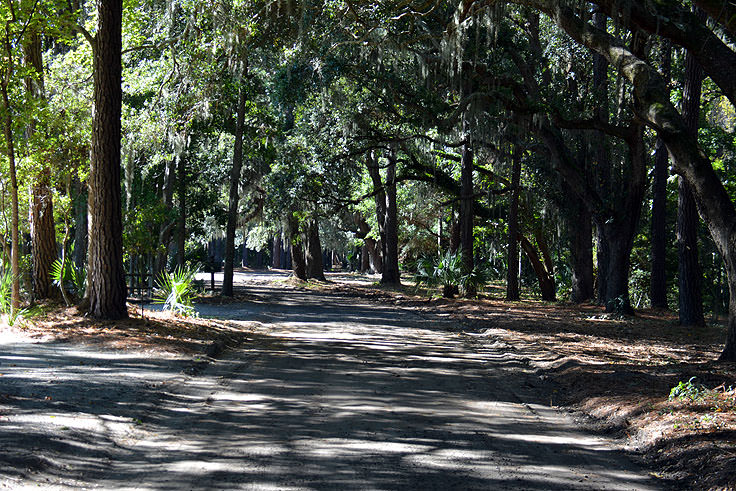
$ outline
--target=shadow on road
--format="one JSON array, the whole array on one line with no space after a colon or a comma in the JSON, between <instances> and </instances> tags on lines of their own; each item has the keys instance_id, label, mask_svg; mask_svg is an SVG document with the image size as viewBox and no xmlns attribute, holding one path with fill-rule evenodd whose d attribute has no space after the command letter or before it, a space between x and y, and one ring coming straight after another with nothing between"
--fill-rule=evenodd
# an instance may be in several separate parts
<instances>
[{"instance_id":1,"label":"shadow on road","mask_svg":"<svg viewBox=\"0 0 736 491\"><path fill-rule=\"evenodd\" d=\"M506 344L465 337L453 323L374 304L361 304L354 298L277 289L253 291L256 301L241 304L200 306L202 315L257 323L244 346L191 379L176 381L184 361L108 357L90 352L67 351L59 345L4 351L0 357L3 410L13 421L0 427L0 439L24 449L2 460L3 474L28 474L22 467L32 468L34 478L71 487L93 485L113 489L571 489L645 489L653 484L603 439L577 431L569 420L543 404L546 391L528 370L526 360ZM38 435L28 435L28 428L38 428ZM63 418L65 427L48 420Z\"/></svg>"}]
</instances>

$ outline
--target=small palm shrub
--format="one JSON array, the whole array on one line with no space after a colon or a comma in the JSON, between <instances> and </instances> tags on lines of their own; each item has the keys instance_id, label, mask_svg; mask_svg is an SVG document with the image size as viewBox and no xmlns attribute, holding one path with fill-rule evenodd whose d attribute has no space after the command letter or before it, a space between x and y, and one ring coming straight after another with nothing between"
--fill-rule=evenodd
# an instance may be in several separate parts
<instances>
[{"instance_id":1,"label":"small palm shrub","mask_svg":"<svg viewBox=\"0 0 736 491\"><path fill-rule=\"evenodd\" d=\"M196 317L197 313L193 305L192 296L195 292L195 285L194 281L197 271L195 268L183 267L178 267L171 273L162 272L157 281L157 289L154 296L154 302L163 304L163 310L168 310L178 315L185 317Z\"/></svg>"},{"instance_id":2,"label":"small palm shrub","mask_svg":"<svg viewBox=\"0 0 736 491\"><path fill-rule=\"evenodd\" d=\"M77 268L72 262L66 261L62 264L61 260L57 258L52 264L51 274L54 285L63 290L63 292L70 291L80 298L84 296L86 285L86 271L84 267Z\"/></svg>"},{"instance_id":3,"label":"small palm shrub","mask_svg":"<svg viewBox=\"0 0 736 491\"><path fill-rule=\"evenodd\" d=\"M444 297L451 298L458 292L460 286L466 291L470 289L477 290L490 281L491 273L487 267L477 263L469 274L463 274L462 255L460 249L455 253L448 251L435 257L427 257L420 259L417 263L417 271L415 275L416 286L424 285L431 287L442 286Z\"/></svg>"},{"instance_id":4,"label":"small palm shrub","mask_svg":"<svg viewBox=\"0 0 736 491\"><path fill-rule=\"evenodd\" d=\"M457 290L457 287L463 282L461 253L452 253L449 249L443 254L441 254L436 257L426 257L419 260L417 264L417 271L415 278L417 286L424 285L430 287L443 286L443 296L451 298Z\"/></svg>"},{"instance_id":5,"label":"small palm shrub","mask_svg":"<svg viewBox=\"0 0 736 491\"><path fill-rule=\"evenodd\" d=\"M12 284L13 278L12 273L8 267L0 276L0 313L6 314L11 312L11 304Z\"/></svg>"}]
</instances>

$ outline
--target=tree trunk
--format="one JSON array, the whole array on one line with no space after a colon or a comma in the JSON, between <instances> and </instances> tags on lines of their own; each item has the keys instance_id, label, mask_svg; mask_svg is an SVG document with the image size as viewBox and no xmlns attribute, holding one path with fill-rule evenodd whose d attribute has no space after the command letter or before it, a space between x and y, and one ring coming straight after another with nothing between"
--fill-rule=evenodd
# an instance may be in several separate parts
<instances>
[{"instance_id":1,"label":"tree trunk","mask_svg":"<svg viewBox=\"0 0 736 491\"><path fill-rule=\"evenodd\" d=\"M382 271L383 267L381 255L381 247L379 242L372 238L368 237L370 230L370 226L363 216L359 213L355 213L353 217L355 223L358 228L356 236L364 241L361 263L361 272L371 271L372 275Z\"/></svg>"},{"instance_id":2,"label":"tree trunk","mask_svg":"<svg viewBox=\"0 0 736 491\"><path fill-rule=\"evenodd\" d=\"M592 153L594 157L592 169L600 196L610 196L611 182L611 164L607 144L608 137L601 131L593 130L594 149ZM603 123L609 122L608 101L608 70L609 64L605 57L597 53L593 53L593 78L594 92L598 102L596 110L596 117ZM598 296L598 305L605 305L608 288L607 279L609 275L608 266L610 261L609 254L610 247L603 232L603 226L597 226L597 256L598 274L597 278ZM600 12L596 12L593 17L594 25L600 29L606 29L607 16Z\"/></svg>"},{"instance_id":3,"label":"tree trunk","mask_svg":"<svg viewBox=\"0 0 736 491\"><path fill-rule=\"evenodd\" d=\"M451 212L450 239L450 249L453 254L457 252L460 248L461 242L461 238L460 223L458 215L454 206Z\"/></svg>"},{"instance_id":4,"label":"tree trunk","mask_svg":"<svg viewBox=\"0 0 736 491\"><path fill-rule=\"evenodd\" d=\"M398 260L398 237L397 204L396 167L396 160L395 151L391 150L388 159L388 163L385 188L386 202L384 224L385 222L384 232L385 240L383 269L381 283L383 284L400 285L400 276Z\"/></svg>"},{"instance_id":5,"label":"tree trunk","mask_svg":"<svg viewBox=\"0 0 736 491\"><path fill-rule=\"evenodd\" d=\"M523 234L519 233L517 237L521 246L531 263L539 282L541 294L544 301L556 301L556 290L552 270L547 267L547 262L540 259L539 254L533 245Z\"/></svg>"},{"instance_id":6,"label":"tree trunk","mask_svg":"<svg viewBox=\"0 0 736 491\"><path fill-rule=\"evenodd\" d=\"M460 224L462 267L463 276L471 274L474 268L473 233L474 220L473 207L474 192L473 187L473 168L474 154L471 144L467 140L469 137L469 130L467 120L463 124L466 141L463 145L461 161L461 189L460 212ZM470 283L465 286L464 296L469 297L475 296L476 292L475 285Z\"/></svg>"},{"instance_id":7,"label":"tree trunk","mask_svg":"<svg viewBox=\"0 0 736 491\"><path fill-rule=\"evenodd\" d=\"M306 263L302 235L299 230L299 224L298 220L293 213L289 212L287 216L287 236L289 237L289 241L291 252L291 258L293 275L302 280L307 280Z\"/></svg>"},{"instance_id":8,"label":"tree trunk","mask_svg":"<svg viewBox=\"0 0 736 491\"><path fill-rule=\"evenodd\" d=\"M376 209L376 214L379 230L380 242L375 244L380 247L381 257L380 261L375 260L373 266L378 269L374 272L379 272L383 274L383 269L386 261L386 191L381 178L378 159L373 151L366 156L366 163L373 186L376 193L374 197Z\"/></svg>"},{"instance_id":9,"label":"tree trunk","mask_svg":"<svg viewBox=\"0 0 736 491\"><path fill-rule=\"evenodd\" d=\"M272 265L273 269L282 269L282 239L280 231L278 234L274 236L273 242L272 255Z\"/></svg>"},{"instance_id":10,"label":"tree trunk","mask_svg":"<svg viewBox=\"0 0 736 491\"><path fill-rule=\"evenodd\" d=\"M246 92L244 87L240 87L238 102L236 113L236 126L232 170L231 168L228 213L226 231L224 269L222 291L221 296L233 296L233 271L235 250L234 243L237 223L240 179L241 178L243 158L242 153L243 137L246 103Z\"/></svg>"},{"instance_id":11,"label":"tree trunk","mask_svg":"<svg viewBox=\"0 0 736 491\"><path fill-rule=\"evenodd\" d=\"M635 236L638 228L646 185L646 150L643 139L644 133L644 125L637 122L637 127L632 138L627 142L629 147L629 177L628 182L622 182L616 194L623 205L617 209L617 213L604 222L602 226L604 239L608 245L608 258L606 282L607 287L604 302L607 312L613 312L629 314L634 313L630 302L629 289L630 258Z\"/></svg>"},{"instance_id":12,"label":"tree trunk","mask_svg":"<svg viewBox=\"0 0 736 491\"><path fill-rule=\"evenodd\" d=\"M50 272L53 263L56 258L56 234L53 215L53 195L51 187L51 172L49 166L45 165L37 175L33 186L31 206L31 221L30 225L32 245L32 281L34 298L45 299L52 295L52 280ZM23 41L23 50L26 66L36 74L26 78L26 90L30 98L41 102L45 99L44 86L44 71L42 55L41 36L34 32L26 35ZM32 136L36 131L35 121L28 123L27 132L28 137Z\"/></svg>"},{"instance_id":13,"label":"tree trunk","mask_svg":"<svg viewBox=\"0 0 736 491\"><path fill-rule=\"evenodd\" d=\"M169 247L176 222L177 221L173 220L169 222L162 224L159 233L159 250L156 254L154 269L154 277L157 278L166 270L168 259ZM175 182L175 177L177 168L178 158L172 158L166 162L161 193L161 198L167 210L173 210L173 201Z\"/></svg>"},{"instance_id":14,"label":"tree trunk","mask_svg":"<svg viewBox=\"0 0 736 491\"><path fill-rule=\"evenodd\" d=\"M592 217L587 208L576 202L574 208L577 212L574 219L568 219L568 226L571 239L571 256L573 269L572 274L572 287L571 300L575 303L584 303L594 298L594 284L593 279L594 275L592 237Z\"/></svg>"},{"instance_id":15,"label":"tree trunk","mask_svg":"<svg viewBox=\"0 0 736 491\"><path fill-rule=\"evenodd\" d=\"M306 233L306 277L325 281L323 266L322 253L319 232L319 227L316 219L314 218L309 221Z\"/></svg>"},{"instance_id":16,"label":"tree trunk","mask_svg":"<svg viewBox=\"0 0 736 491\"><path fill-rule=\"evenodd\" d=\"M705 326L702 301L702 283L703 277L698 254L698 232L699 219L696 204L689 184L680 176L678 194L677 235L678 251L679 319L680 325ZM703 70L689 51L686 56L686 68L682 107L682 115L691 137L697 140ZM701 10L700 16L704 18Z\"/></svg>"},{"instance_id":17,"label":"tree trunk","mask_svg":"<svg viewBox=\"0 0 736 491\"><path fill-rule=\"evenodd\" d=\"M605 303L606 311L625 314L633 314L633 309L630 301L628 279L629 279L630 259L633 240L630 241L626 233L619 233L613 232L607 234L610 250L608 267L607 286L607 290L605 298Z\"/></svg>"},{"instance_id":18,"label":"tree trunk","mask_svg":"<svg viewBox=\"0 0 736 491\"><path fill-rule=\"evenodd\" d=\"M122 0L98 0L98 27L93 52L94 102L91 161L89 183L89 265L88 269L90 314L97 318L116 319L127 317L125 279L123 265L122 223L120 173L121 117L121 44Z\"/></svg>"},{"instance_id":19,"label":"tree trunk","mask_svg":"<svg viewBox=\"0 0 736 491\"><path fill-rule=\"evenodd\" d=\"M55 238L56 234L53 213L53 204L52 191L50 185L50 170L47 166L36 177L36 181L33 187L33 192L31 214L32 260L34 297L38 299L44 299L52 296L52 288L51 268L57 254Z\"/></svg>"},{"instance_id":20,"label":"tree trunk","mask_svg":"<svg viewBox=\"0 0 736 491\"><path fill-rule=\"evenodd\" d=\"M520 190L521 159L516 148L513 157L511 183L512 192L510 199L508 221L507 275L506 301L517 301L520 297L519 287L518 266L519 254L517 237L519 233L518 214L518 209Z\"/></svg>"},{"instance_id":21,"label":"tree trunk","mask_svg":"<svg viewBox=\"0 0 736 491\"><path fill-rule=\"evenodd\" d=\"M667 184L669 161L669 156L664 142L659 137L656 142L654 173L652 188L651 237L651 257L652 255L650 286L651 307L664 309L668 308L667 297L666 256L667 233L666 224ZM665 80L669 81L671 69L671 43L665 41L662 47L663 51L662 69Z\"/></svg>"},{"instance_id":22,"label":"tree trunk","mask_svg":"<svg viewBox=\"0 0 736 491\"><path fill-rule=\"evenodd\" d=\"M8 85L12 63L12 47L6 31L5 45L7 61L10 66L6 68L7 72L0 83L0 88L2 92L4 118L4 134L6 142L6 155L8 159L11 185L11 272L12 276L11 297L11 308L13 313L18 311L20 307L20 279L19 256L20 251L19 230L18 188L12 127L13 123L8 91Z\"/></svg>"},{"instance_id":23,"label":"tree trunk","mask_svg":"<svg viewBox=\"0 0 736 491\"><path fill-rule=\"evenodd\" d=\"M88 218L87 186L85 186L75 178L73 182L74 195L74 210L75 218L74 241L74 263L77 268L82 268L86 269L87 265Z\"/></svg>"},{"instance_id":24,"label":"tree trunk","mask_svg":"<svg viewBox=\"0 0 736 491\"><path fill-rule=\"evenodd\" d=\"M185 262L186 228L187 205L186 200L187 189L186 166L186 159L184 155L180 155L178 159L177 168L177 191L179 203L179 210L177 230L177 251L176 262L179 267L183 267Z\"/></svg>"},{"instance_id":25,"label":"tree trunk","mask_svg":"<svg viewBox=\"0 0 736 491\"><path fill-rule=\"evenodd\" d=\"M634 109L637 115L658 133L668 148L675 172L685 178L691 186L701 216L707 225L714 242L726 265L730 295L729 304L729 328L725 347L720 357L721 361L736 361L736 209L731 197L713 168L712 163L700 149L681 116L670 102L666 84L655 70L607 33L587 26L570 8L560 5L551 5L541 1L534 3L541 8L564 30L576 41L606 57L632 85L635 99ZM702 43L702 39L693 36L693 41Z\"/></svg>"},{"instance_id":26,"label":"tree trunk","mask_svg":"<svg viewBox=\"0 0 736 491\"><path fill-rule=\"evenodd\" d=\"M360 267L360 272L363 273L370 271L370 262L368 246L365 242L361 248Z\"/></svg>"}]
</instances>

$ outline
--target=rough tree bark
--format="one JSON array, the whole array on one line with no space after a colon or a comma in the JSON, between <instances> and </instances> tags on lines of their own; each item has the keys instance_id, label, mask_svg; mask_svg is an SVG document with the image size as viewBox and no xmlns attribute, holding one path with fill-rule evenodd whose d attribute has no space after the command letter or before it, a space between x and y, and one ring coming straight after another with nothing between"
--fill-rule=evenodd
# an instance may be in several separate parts
<instances>
[{"instance_id":1,"label":"rough tree bark","mask_svg":"<svg viewBox=\"0 0 736 491\"><path fill-rule=\"evenodd\" d=\"M534 246L523 234L519 233L517 237L521 246L531 263L539 282L542 299L546 301L556 301L556 291L553 273L551 266L551 258L545 248L540 246L543 257L541 259L539 253Z\"/></svg>"},{"instance_id":2,"label":"rough tree bark","mask_svg":"<svg viewBox=\"0 0 736 491\"><path fill-rule=\"evenodd\" d=\"M232 169L231 168L227 224L226 229L224 270L223 275L222 296L233 296L233 273L235 249L234 245L238 214L239 190L243 159L243 137L245 116L246 100L246 91L244 87L240 87L238 101L236 111L236 125Z\"/></svg>"},{"instance_id":3,"label":"rough tree bark","mask_svg":"<svg viewBox=\"0 0 736 491\"><path fill-rule=\"evenodd\" d=\"M679 177L677 223L676 231L678 248L679 324L689 326L705 326L702 299L702 286L703 276L698 254L698 234L699 218L696 204L690 185L683 177ZM686 66L682 105L682 117L692 138L697 139L697 132L699 124L703 71L699 64L689 51L686 56ZM705 15L701 11L699 15L704 19Z\"/></svg>"},{"instance_id":4,"label":"rough tree bark","mask_svg":"<svg viewBox=\"0 0 736 491\"><path fill-rule=\"evenodd\" d=\"M667 236L666 225L667 181L669 170L669 156L665 145L661 138L657 138L655 150L655 159L652 188L651 235L651 253L652 257L650 287L650 299L652 307L664 309L668 308L667 298L666 253ZM664 41L662 48L663 52L662 65L662 70L665 81L669 82L671 69L671 43Z\"/></svg>"},{"instance_id":5,"label":"rough tree bark","mask_svg":"<svg viewBox=\"0 0 736 491\"><path fill-rule=\"evenodd\" d=\"M287 223L287 234L291 251L292 267L294 276L302 280L306 280L307 278L303 239L299 229L299 222L296 216L290 211L287 215L286 225Z\"/></svg>"},{"instance_id":6,"label":"rough tree bark","mask_svg":"<svg viewBox=\"0 0 736 491\"><path fill-rule=\"evenodd\" d=\"M507 257L507 277L506 300L511 301L516 301L520 299L518 269L519 254L518 245L519 226L518 219L518 209L520 190L521 158L517 149L513 155L511 183L512 192L510 194L509 213Z\"/></svg>"},{"instance_id":7,"label":"rough tree bark","mask_svg":"<svg viewBox=\"0 0 736 491\"><path fill-rule=\"evenodd\" d=\"M9 17L6 21L5 32L3 43L6 66L0 82L0 91L2 95L3 111L3 126L6 148L6 155L8 159L11 189L11 272L12 276L11 297L11 307L14 312L20 308L20 280L19 257L20 250L19 235L19 220L18 187L13 136L13 122L9 94L9 86L13 70L13 50L9 24L14 20Z\"/></svg>"},{"instance_id":8,"label":"rough tree bark","mask_svg":"<svg viewBox=\"0 0 736 491\"><path fill-rule=\"evenodd\" d=\"M463 134L466 140L463 145L461 161L461 185L460 216L460 224L462 267L463 275L468 275L473 271L474 265L474 249L473 231L474 223L473 202L474 198L473 179L473 168L474 154L472 146L468 140L470 135L469 123L464 118L463 125ZM476 296L475 284L470 283L465 286L463 294L468 297Z\"/></svg>"},{"instance_id":9,"label":"rough tree bark","mask_svg":"<svg viewBox=\"0 0 736 491\"><path fill-rule=\"evenodd\" d=\"M50 168L45 168L37 175L33 188L31 215L32 261L32 279L35 299L45 299L53 296L51 272L52 265L56 257L55 227L53 213L53 202L50 178Z\"/></svg>"},{"instance_id":10,"label":"rough tree bark","mask_svg":"<svg viewBox=\"0 0 736 491\"><path fill-rule=\"evenodd\" d=\"M122 223L120 173L121 113L122 90L121 85L121 48L122 0L98 0L98 27L93 49L94 102L91 161L89 184L89 250L88 287L91 315L98 318L115 319L127 317L125 280L123 264Z\"/></svg>"},{"instance_id":11,"label":"rough tree bark","mask_svg":"<svg viewBox=\"0 0 736 491\"><path fill-rule=\"evenodd\" d=\"M380 246L381 256L381 261L373 260L375 268L380 268L381 278L381 283L390 284L399 284L399 242L396 203L396 159L393 154L389 156L389 161L386 171L386 183L382 181L378 158L375 152L370 152L366 158L366 165L375 191L376 213L376 220L378 224L378 232L381 238L376 247ZM370 255L371 244L365 243L369 247L368 251Z\"/></svg>"},{"instance_id":12,"label":"rough tree bark","mask_svg":"<svg viewBox=\"0 0 736 491\"><path fill-rule=\"evenodd\" d=\"M396 161L395 150L392 149L389 154L385 183L385 191L386 201L384 221L384 228L385 242L383 246L384 252L383 259L384 257L381 283L396 285L400 284L400 277L398 257L398 232L397 209Z\"/></svg>"},{"instance_id":13,"label":"rough tree bark","mask_svg":"<svg viewBox=\"0 0 736 491\"><path fill-rule=\"evenodd\" d=\"M383 268L380 243L367 235L370 233L370 226L364 217L359 213L354 213L354 221L358 229L355 235L364 241L364 245L362 251L361 272L369 271L374 274L381 272Z\"/></svg>"},{"instance_id":14,"label":"rough tree bark","mask_svg":"<svg viewBox=\"0 0 736 491\"><path fill-rule=\"evenodd\" d=\"M323 264L322 251L319 233L319 227L316 218L311 218L308 223L306 233L306 274L307 278L325 281Z\"/></svg>"},{"instance_id":15,"label":"rough tree bark","mask_svg":"<svg viewBox=\"0 0 736 491\"><path fill-rule=\"evenodd\" d=\"M567 219L567 225L570 237L570 246L572 266L571 293L571 300L575 303L583 303L591 300L595 297L594 280L593 241L592 215L585 205L578 200L572 199L568 207L571 217ZM567 195L575 196L571 189Z\"/></svg>"},{"instance_id":16,"label":"rough tree bark","mask_svg":"<svg viewBox=\"0 0 736 491\"><path fill-rule=\"evenodd\" d=\"M593 137L594 145L592 153L593 159L592 171L594 175L600 195L609 197L611 185L611 164L607 144L607 135L599 130L593 130ZM606 58L597 53L593 53L593 89L598 104L596 108L596 116L599 122L605 123L609 121L608 98L608 62ZM610 262L610 244L608 244L603 229L604 220L596 220L597 261L598 271L597 280L598 304L606 305L606 294L608 290L607 279L609 275L608 266ZM595 26L601 29L605 29L607 21L607 15L597 11L592 18Z\"/></svg>"}]
</instances>

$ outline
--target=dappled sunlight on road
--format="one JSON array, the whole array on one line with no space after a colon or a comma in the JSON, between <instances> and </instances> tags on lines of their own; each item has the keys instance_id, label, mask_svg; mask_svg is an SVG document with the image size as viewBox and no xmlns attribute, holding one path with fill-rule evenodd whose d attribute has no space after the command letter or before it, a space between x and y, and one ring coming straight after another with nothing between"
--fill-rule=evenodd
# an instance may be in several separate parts
<instances>
[{"instance_id":1,"label":"dappled sunlight on road","mask_svg":"<svg viewBox=\"0 0 736 491\"><path fill-rule=\"evenodd\" d=\"M55 412L75 439L87 442L88 448L72 456L60 449L39 473L64 486L89 480L104 488L173 490L186 489L608 489L647 489L652 483L603 439L579 432L568 418L543 405L543 392L537 385L525 359L505 344L466 336L453 321L419 317L411 312L324 294L273 289L271 302L200 306L203 314L250 326L246 344L196 376L187 378L155 360L107 360L108 374L124 374L102 387L101 371L61 370L52 384L77 384L79 391L98 398L95 413ZM17 353L19 362L24 356L31 374L16 372L18 387L26 376L32 388L36 376L39 389L51 372L42 368L64 360L72 368L79 361L68 354L54 361ZM4 428L2 436L19 432L27 420L16 416L15 426ZM87 439L80 439L78 421L93 416L85 428ZM46 417L40 407L28 407L26 417ZM119 395L119 401L104 400L110 393ZM95 367L91 353L86 363Z\"/></svg>"}]
</instances>

